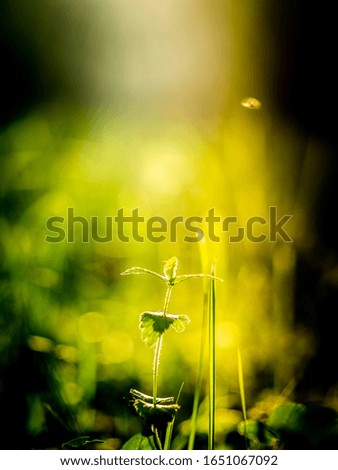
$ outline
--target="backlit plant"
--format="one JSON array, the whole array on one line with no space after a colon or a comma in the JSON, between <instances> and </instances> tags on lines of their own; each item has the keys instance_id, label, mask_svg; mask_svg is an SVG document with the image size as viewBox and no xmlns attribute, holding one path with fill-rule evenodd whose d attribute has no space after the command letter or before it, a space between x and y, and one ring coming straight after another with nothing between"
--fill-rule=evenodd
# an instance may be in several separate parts
<instances>
[{"instance_id":1,"label":"backlit plant","mask_svg":"<svg viewBox=\"0 0 338 470\"><path fill-rule=\"evenodd\" d=\"M171 326L177 332L183 332L190 321L188 315L176 314L172 314L168 312L169 304L173 288L178 284L189 279L206 276L215 279L215 277L209 274L193 274L177 275L178 261L177 257L173 257L164 262L163 274L158 273L141 267L133 267L123 272L122 275L141 274L150 274L160 279L166 286L164 302L162 309L155 312L148 311L141 313L139 325L142 340L146 343L146 345L154 350L153 366L152 375L153 379L152 388L152 396L147 395L137 390L131 389L131 393L133 405L138 415L145 420L146 428L150 431L149 436L136 435L129 440L124 446L125 449L148 448L169 449L173 423L177 412L180 407L178 403L179 394L175 401L175 397L166 397L162 398L158 397L158 382L160 358L164 334Z\"/></svg>"}]
</instances>

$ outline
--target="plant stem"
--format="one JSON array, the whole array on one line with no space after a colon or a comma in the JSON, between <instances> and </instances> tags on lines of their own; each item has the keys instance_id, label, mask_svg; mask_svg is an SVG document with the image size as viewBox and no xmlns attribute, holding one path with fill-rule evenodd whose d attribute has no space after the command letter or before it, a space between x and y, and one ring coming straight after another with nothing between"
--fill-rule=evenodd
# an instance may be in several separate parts
<instances>
[{"instance_id":1,"label":"plant stem","mask_svg":"<svg viewBox=\"0 0 338 470\"><path fill-rule=\"evenodd\" d=\"M168 311L168 308L170 299L173 286L168 285L167 288L164 303L163 309L163 313L165 316Z\"/></svg>"},{"instance_id":2,"label":"plant stem","mask_svg":"<svg viewBox=\"0 0 338 470\"><path fill-rule=\"evenodd\" d=\"M158 389L158 381L160 357L163 340L163 334L161 334L156 342L154 353L153 370L153 402L155 408L156 406L157 395ZM171 295L172 287L174 286L167 286L163 309L163 315L166 315L168 308Z\"/></svg>"},{"instance_id":3,"label":"plant stem","mask_svg":"<svg viewBox=\"0 0 338 470\"><path fill-rule=\"evenodd\" d=\"M158 393L158 380L159 372L160 356L162 347L163 339L163 333L158 338L156 342L154 353L153 370L153 404L156 409L156 405ZM168 285L166 291L163 309L163 315L165 316L168 310L169 303L171 295L172 288L173 286ZM154 428L153 431L158 445L160 449L162 449L162 445L156 428Z\"/></svg>"},{"instance_id":4,"label":"plant stem","mask_svg":"<svg viewBox=\"0 0 338 470\"><path fill-rule=\"evenodd\" d=\"M153 403L155 408L156 406L158 387L158 377L159 373L157 372L159 371L160 355L162 346L163 338L163 334L161 334L157 340L156 342L154 354L153 371Z\"/></svg>"},{"instance_id":5,"label":"plant stem","mask_svg":"<svg viewBox=\"0 0 338 470\"><path fill-rule=\"evenodd\" d=\"M160 357L163 340L163 334L161 334L156 342L154 353L153 372L153 403L156 408L157 393L158 391L158 381ZM163 309L163 315L166 315L168 308L171 295L172 287L174 286L167 286Z\"/></svg>"}]
</instances>

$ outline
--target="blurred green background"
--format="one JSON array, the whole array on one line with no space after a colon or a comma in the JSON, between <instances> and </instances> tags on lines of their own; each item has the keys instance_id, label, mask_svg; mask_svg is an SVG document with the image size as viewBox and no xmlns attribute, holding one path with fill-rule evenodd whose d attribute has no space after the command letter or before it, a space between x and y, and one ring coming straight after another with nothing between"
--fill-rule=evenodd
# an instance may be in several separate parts
<instances>
[{"instance_id":1,"label":"blurred green background","mask_svg":"<svg viewBox=\"0 0 338 470\"><path fill-rule=\"evenodd\" d=\"M145 276L120 277L121 271L135 265L161 272L163 261L175 255L179 260L179 274L203 272L216 260L216 274L225 281L217 286L217 358L218 438L221 443L227 431L241 418L237 368L237 345L241 347L248 407L268 410L280 398L324 403L336 409L335 331L333 327L337 306L337 242L333 227L336 191L336 138L330 105L335 106L332 88L336 78L330 57L334 34L329 27L322 30L331 17L299 1L271 2L264 0L169 0L34 1L6 0L2 2L1 46L3 61L0 176L0 404L3 430L1 448L56 448L74 436L86 434L104 439L108 448L117 448L142 426L129 405L129 389L134 386L151 395L152 352L141 341L138 326L140 312L162 308L164 291L157 279ZM286 229L295 242L229 243L224 235L220 242L185 243L179 230L177 242L121 241L83 243L78 231L74 243L46 243L46 220L53 216L65 216L71 206L77 215L100 218L100 233L104 235L104 217L114 216L121 207L128 216L135 207L143 217L205 216L212 207L220 217L237 216L241 225L251 216L268 217L269 206L277 206L279 215L293 214ZM161 359L159 395L175 395L184 380L178 424L190 417L200 349L203 311L203 282L197 279L180 285L174 290L169 311L189 315L192 323L182 335L167 333ZM260 110L248 110L239 103L250 95L262 102ZM207 392L205 375L203 399Z\"/></svg>"}]
</instances>

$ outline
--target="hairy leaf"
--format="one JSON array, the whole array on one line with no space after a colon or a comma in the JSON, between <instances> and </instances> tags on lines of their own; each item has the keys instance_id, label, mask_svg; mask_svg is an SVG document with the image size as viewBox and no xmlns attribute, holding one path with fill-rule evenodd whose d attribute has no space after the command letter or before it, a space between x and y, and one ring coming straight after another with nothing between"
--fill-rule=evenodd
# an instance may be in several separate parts
<instances>
[{"instance_id":1,"label":"hairy leaf","mask_svg":"<svg viewBox=\"0 0 338 470\"><path fill-rule=\"evenodd\" d=\"M174 285L189 279L196 278L205 277L215 279L215 280L223 282L223 280L212 275L208 274L185 274L187 275L183 275L177 276L174 282Z\"/></svg>"},{"instance_id":2,"label":"hairy leaf","mask_svg":"<svg viewBox=\"0 0 338 470\"><path fill-rule=\"evenodd\" d=\"M165 262L163 270L165 278L170 285L174 284L176 278L178 265L178 261L177 257L173 257L166 261Z\"/></svg>"},{"instance_id":3,"label":"hairy leaf","mask_svg":"<svg viewBox=\"0 0 338 470\"><path fill-rule=\"evenodd\" d=\"M120 274L124 276L126 275L137 274L135 275L144 274L150 274L161 279L163 281L169 286L173 286L183 281L194 278L203 277L207 277L212 278L219 281L223 281L221 279L209 274L189 274L177 276L178 260L176 256L175 256L164 262L163 275L145 268L140 267L136 266L129 268Z\"/></svg>"},{"instance_id":4,"label":"hairy leaf","mask_svg":"<svg viewBox=\"0 0 338 470\"><path fill-rule=\"evenodd\" d=\"M188 316L186 315L172 315L172 317L177 317L175 318L174 318L172 323L171 325L174 330L178 332L182 332L184 331L186 326L190 323L190 320Z\"/></svg>"},{"instance_id":5,"label":"hairy leaf","mask_svg":"<svg viewBox=\"0 0 338 470\"><path fill-rule=\"evenodd\" d=\"M150 347L154 347L158 338L171 326L178 332L182 332L190 321L186 315L176 315L168 314L164 315L162 311L156 312L145 312L140 315L140 319L139 328L140 326L142 340Z\"/></svg>"},{"instance_id":6,"label":"hairy leaf","mask_svg":"<svg viewBox=\"0 0 338 470\"><path fill-rule=\"evenodd\" d=\"M128 269L121 273L122 276L136 274L134 275L146 274L150 274L160 278L161 280L166 281L166 278L160 274L156 272L149 270L145 268L135 266Z\"/></svg>"},{"instance_id":7,"label":"hairy leaf","mask_svg":"<svg viewBox=\"0 0 338 470\"><path fill-rule=\"evenodd\" d=\"M131 389L130 392L133 398L142 400L147 403L153 403L153 396L150 396L143 393L135 389ZM166 397L162 398L158 397L156 399L156 404L171 404L175 401L174 397Z\"/></svg>"},{"instance_id":8,"label":"hairy leaf","mask_svg":"<svg viewBox=\"0 0 338 470\"><path fill-rule=\"evenodd\" d=\"M145 419L148 424L153 424L157 426L165 424L165 425L173 420L177 411L180 407L178 404L174 403L175 401L174 397L156 398L156 406L153 401L153 397L145 394L135 389L131 389L130 392L132 396L132 402L135 409L137 413L141 418Z\"/></svg>"},{"instance_id":9,"label":"hairy leaf","mask_svg":"<svg viewBox=\"0 0 338 470\"><path fill-rule=\"evenodd\" d=\"M144 342L150 347L155 346L157 340L169 327L172 321L168 316L164 316L162 311L157 312L145 312L140 315L140 321L139 325L141 332L141 337Z\"/></svg>"},{"instance_id":10,"label":"hairy leaf","mask_svg":"<svg viewBox=\"0 0 338 470\"><path fill-rule=\"evenodd\" d=\"M172 404L166 405L160 404L156 404L156 406L152 403L148 403L141 399L137 399L133 401L133 405L139 416L144 419L150 424L157 426L168 423L174 419L176 413L180 407L178 404Z\"/></svg>"}]
</instances>

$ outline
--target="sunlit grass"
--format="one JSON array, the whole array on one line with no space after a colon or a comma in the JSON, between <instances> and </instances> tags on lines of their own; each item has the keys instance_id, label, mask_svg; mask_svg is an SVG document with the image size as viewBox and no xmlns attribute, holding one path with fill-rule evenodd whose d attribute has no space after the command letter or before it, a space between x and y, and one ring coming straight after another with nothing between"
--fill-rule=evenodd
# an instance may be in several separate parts
<instances>
[{"instance_id":1,"label":"sunlit grass","mask_svg":"<svg viewBox=\"0 0 338 470\"><path fill-rule=\"evenodd\" d=\"M216 309L215 286L215 281L212 277L210 280L208 306L208 322L209 344L209 423L208 446L208 450L214 450L215 446L215 431L216 409L216 337L215 339L216 331ZM213 265L211 272L213 276L215 273Z\"/></svg>"},{"instance_id":2,"label":"sunlit grass","mask_svg":"<svg viewBox=\"0 0 338 470\"><path fill-rule=\"evenodd\" d=\"M244 378L243 369L242 358L239 346L237 349L238 375L239 385L239 388L241 403L242 410L244 422L244 435L247 442L247 432L246 428L247 424L247 414L246 399L245 395Z\"/></svg>"}]
</instances>

